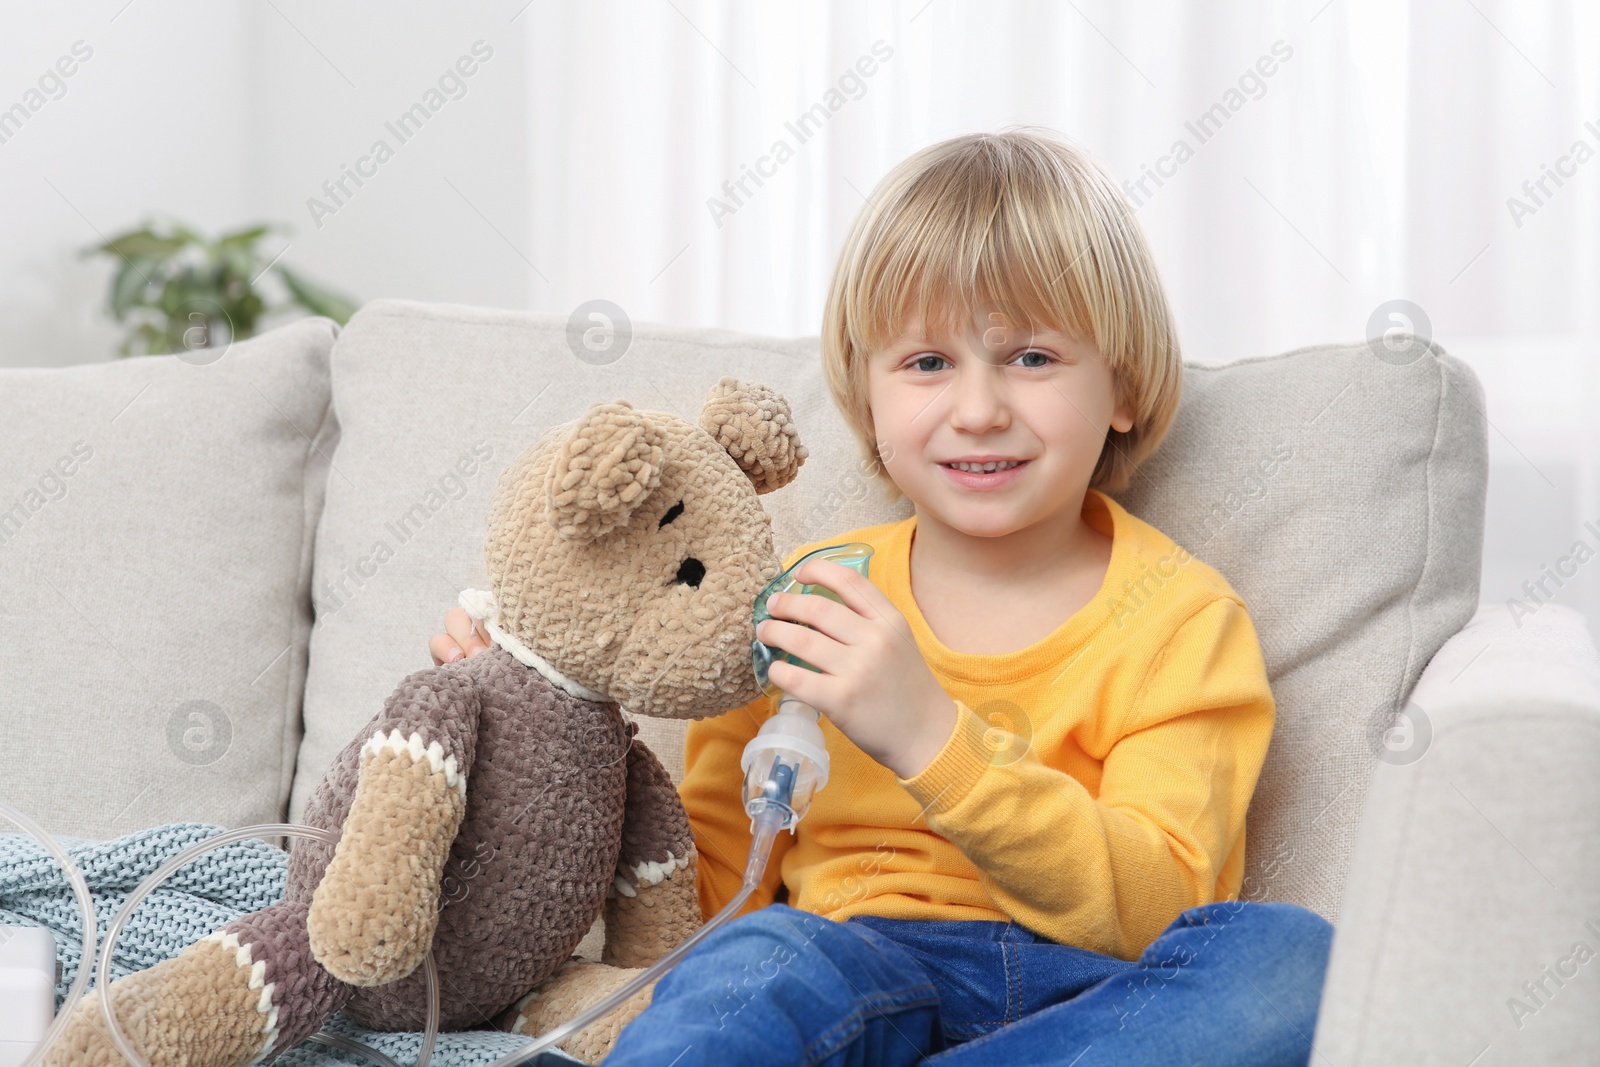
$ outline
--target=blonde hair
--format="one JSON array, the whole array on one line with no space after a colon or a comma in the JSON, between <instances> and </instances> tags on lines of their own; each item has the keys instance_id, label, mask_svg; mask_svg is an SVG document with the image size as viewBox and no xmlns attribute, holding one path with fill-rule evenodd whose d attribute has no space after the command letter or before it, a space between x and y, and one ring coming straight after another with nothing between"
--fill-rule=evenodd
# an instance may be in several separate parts
<instances>
[{"instance_id":1,"label":"blonde hair","mask_svg":"<svg viewBox=\"0 0 1600 1067\"><path fill-rule=\"evenodd\" d=\"M1119 490L1165 435L1178 406L1183 372L1176 333L1155 265L1132 209L1112 178L1081 148L1022 128L954 137L913 153L884 176L854 222L835 269L823 313L821 351L829 389L862 448L863 468L881 480L895 501L905 496L884 471L868 400L865 357L890 342L914 313L929 330L956 329L977 309L993 308L1010 324L1050 329L1094 345L1112 368L1117 402L1127 402L1134 423L1126 433L1110 428L1090 486Z\"/></svg>"}]
</instances>

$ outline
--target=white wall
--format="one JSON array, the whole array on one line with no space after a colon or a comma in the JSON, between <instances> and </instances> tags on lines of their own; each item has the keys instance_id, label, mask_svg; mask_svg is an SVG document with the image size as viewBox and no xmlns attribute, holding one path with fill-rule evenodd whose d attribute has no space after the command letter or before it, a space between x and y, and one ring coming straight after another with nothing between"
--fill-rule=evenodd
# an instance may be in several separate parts
<instances>
[{"instance_id":1,"label":"white wall","mask_svg":"<svg viewBox=\"0 0 1600 1067\"><path fill-rule=\"evenodd\" d=\"M322 5L275 0L275 7L251 5L259 53L250 91L264 103L253 135L259 140L256 215L291 220L297 231L287 259L363 298L396 297L522 308L529 306L534 291L527 263L532 196L529 177L526 27L511 4L446 5L413 1L395 4ZM321 188L368 154L379 139L394 152L361 187L345 182L352 195L331 215L314 218L309 198L333 204ZM403 142L387 128L433 88L444 105ZM454 65L464 56L473 75L461 76ZM460 81L440 92L439 79L446 74ZM489 56L480 62L473 55L473 45ZM279 9L305 36L289 28Z\"/></svg>"},{"instance_id":2,"label":"white wall","mask_svg":"<svg viewBox=\"0 0 1600 1067\"><path fill-rule=\"evenodd\" d=\"M237 6L184 3L137 4L119 15L117 3L8 7L0 16L0 108L11 108L79 40L92 54L65 83L66 93L40 107L0 148L0 365L61 364L106 359L120 333L100 313L112 266L78 257L78 250L133 224L143 211L174 211L204 227L227 226L254 211L248 182L253 100L247 91L244 21Z\"/></svg>"},{"instance_id":3,"label":"white wall","mask_svg":"<svg viewBox=\"0 0 1600 1067\"><path fill-rule=\"evenodd\" d=\"M59 99L49 101L0 147L0 366L57 365L108 359L123 333L102 311L113 266L101 257L81 259L77 251L155 215L175 217L213 233L271 219L295 229L269 246L287 263L363 298L392 296L521 307L531 300L530 271L505 242L527 249L531 203L527 167L526 30L511 5L482 6L480 14L420 2L336 7L288 0L220 4L186 0L111 2L0 9L0 108L14 104L78 40L92 50ZM480 38L494 53L412 140L402 144L384 129ZM305 203L382 137L396 150L373 178L318 227Z\"/></svg>"}]
</instances>

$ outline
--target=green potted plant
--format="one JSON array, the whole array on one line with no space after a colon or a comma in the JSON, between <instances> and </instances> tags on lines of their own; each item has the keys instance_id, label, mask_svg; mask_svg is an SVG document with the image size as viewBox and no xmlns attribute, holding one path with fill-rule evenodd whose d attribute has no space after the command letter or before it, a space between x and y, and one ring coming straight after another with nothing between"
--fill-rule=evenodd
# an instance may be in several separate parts
<instances>
[{"instance_id":1,"label":"green potted plant","mask_svg":"<svg viewBox=\"0 0 1600 1067\"><path fill-rule=\"evenodd\" d=\"M131 325L119 348L119 354L180 354L202 348L219 348L254 335L261 319L296 308L345 323L358 307L356 302L263 255L257 245L269 232L288 232L288 227L267 223L208 239L183 223L150 223L83 250L82 256L103 255L114 257L118 265L111 282L107 307L114 319ZM281 297L271 305L258 284L270 276L282 290Z\"/></svg>"}]
</instances>

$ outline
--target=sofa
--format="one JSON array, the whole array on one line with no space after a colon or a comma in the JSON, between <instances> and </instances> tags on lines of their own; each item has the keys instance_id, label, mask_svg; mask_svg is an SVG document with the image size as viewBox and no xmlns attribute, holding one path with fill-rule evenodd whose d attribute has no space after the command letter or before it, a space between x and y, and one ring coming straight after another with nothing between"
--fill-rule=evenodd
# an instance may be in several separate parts
<instances>
[{"instance_id":1,"label":"sofa","mask_svg":"<svg viewBox=\"0 0 1600 1067\"><path fill-rule=\"evenodd\" d=\"M809 455L796 482L765 497L778 550L910 514L881 493L826 392L816 340L642 323L603 332L575 317L386 299L364 306L343 329L326 318L300 319L224 348L63 368L0 370L0 711L13 756L0 796L58 834L107 838L163 822L196 821L235 826L297 820L321 772L405 674L431 664L426 643L461 590L482 585L485 508L499 470L545 429L613 398L690 417L722 374L762 381L787 395ZM1600 1063L1600 870L1600 661L1580 615L1553 604L1519 614L1479 600L1488 436L1482 388L1470 369L1436 343L1414 338L1402 359L1358 340L1217 366L1185 365L1183 403L1167 439L1117 498L1230 579L1254 617L1279 709L1273 738L1248 816L1244 899L1293 901L1325 916L1337 930L1312 1054L1318 1065ZM641 719L641 735L681 777L683 724ZM599 923L579 951L598 952Z\"/></svg>"}]
</instances>

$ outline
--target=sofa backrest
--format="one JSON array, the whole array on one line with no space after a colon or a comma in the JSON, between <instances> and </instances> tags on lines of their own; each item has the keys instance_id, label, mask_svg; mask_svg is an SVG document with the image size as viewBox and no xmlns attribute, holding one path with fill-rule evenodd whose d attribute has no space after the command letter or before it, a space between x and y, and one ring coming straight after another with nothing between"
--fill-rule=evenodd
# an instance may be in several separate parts
<instances>
[{"instance_id":1,"label":"sofa backrest","mask_svg":"<svg viewBox=\"0 0 1600 1067\"><path fill-rule=\"evenodd\" d=\"M691 416L723 374L771 384L789 399L809 456L795 483L765 496L779 550L910 514L909 503L890 504L868 475L823 383L815 338L779 339L715 330L639 324L607 354L591 351L560 316L385 299L365 306L341 333L326 319L301 320L211 357L152 357L53 371L0 371L0 712L29 772L7 777L0 796L60 833L101 838L166 821L199 820L231 825L298 819L321 773L406 674L430 664L426 643L462 588L483 586L484 512L498 472L543 430L610 399ZM1183 404L1168 438L1118 499L1229 578L1252 612L1278 703L1277 726L1248 818L1245 897L1299 902L1334 921L1369 776L1391 716L1442 642L1470 618L1477 599L1487 461L1482 392L1468 367L1431 344L1405 363L1357 344L1321 346L1221 367L1186 366ZM682 773L682 724L641 719L641 733L677 778ZM80 438L94 457L73 460Z\"/></svg>"},{"instance_id":2,"label":"sofa backrest","mask_svg":"<svg viewBox=\"0 0 1600 1067\"><path fill-rule=\"evenodd\" d=\"M1487 458L1481 389L1469 368L1434 345L1418 345L1409 363L1352 344L1321 346L1221 367L1186 366L1183 404L1169 437L1119 499L1228 577L1252 611L1279 706L1275 734L1248 818L1246 898L1292 900L1334 919L1368 777L1391 715L1437 648L1471 616L1477 602ZM333 352L333 401L340 432L317 536L313 590L318 615L311 642L303 737L288 816L295 820L323 770L405 674L429 664L427 642L461 589L485 584L481 554L486 507L498 471L548 426L574 419L593 402L619 399L692 418L712 383L725 374L764 382L787 396L810 454L796 482L765 497L779 552L852 528L906 517L910 503L891 504L861 468L861 458L824 385L815 338L777 339L718 330L637 324L606 353L590 352L561 316L388 300L367 304L342 333ZM641 734L678 778L682 773L682 724L641 719Z\"/></svg>"},{"instance_id":3,"label":"sofa backrest","mask_svg":"<svg viewBox=\"0 0 1600 1067\"><path fill-rule=\"evenodd\" d=\"M1481 386L1470 368L1435 345L1417 345L1413 362L1397 364L1360 343L1318 346L1217 367L1187 366L1181 409L1170 434L1120 498L1125 505L1223 573L1249 606L1278 706L1274 733L1248 816L1244 898L1298 902L1334 922L1375 760L1387 752L1382 737L1435 652L1473 616L1478 601L1487 474L1487 430Z\"/></svg>"},{"instance_id":4,"label":"sofa backrest","mask_svg":"<svg viewBox=\"0 0 1600 1067\"><path fill-rule=\"evenodd\" d=\"M309 598L312 540L333 446L328 360L338 327L326 318L300 320L229 347L52 369L0 369L0 730L8 741L9 772L0 778L0 797L57 834L104 838L160 823L191 820L234 826L281 821L297 754L311 616Z\"/></svg>"}]
</instances>

